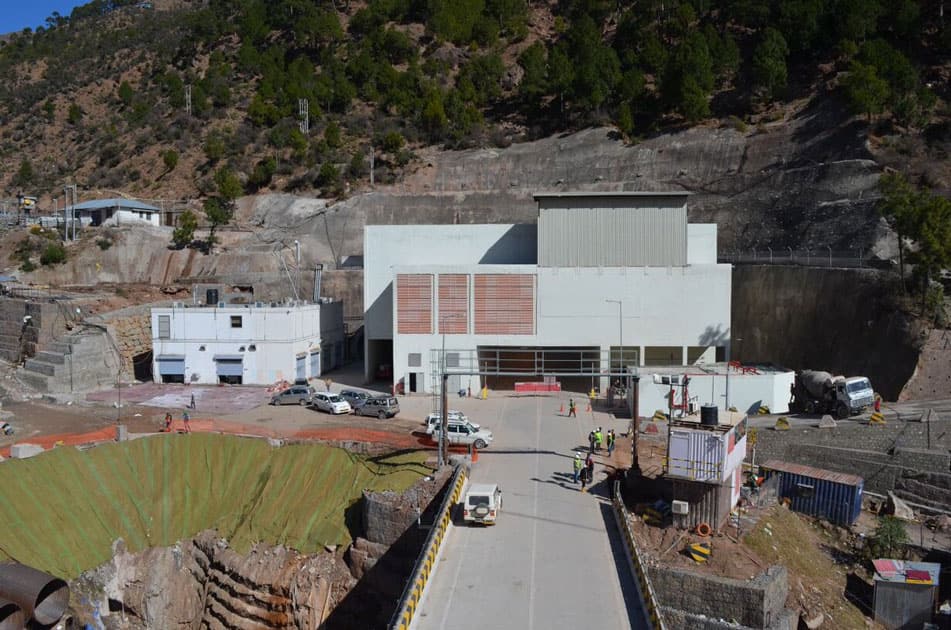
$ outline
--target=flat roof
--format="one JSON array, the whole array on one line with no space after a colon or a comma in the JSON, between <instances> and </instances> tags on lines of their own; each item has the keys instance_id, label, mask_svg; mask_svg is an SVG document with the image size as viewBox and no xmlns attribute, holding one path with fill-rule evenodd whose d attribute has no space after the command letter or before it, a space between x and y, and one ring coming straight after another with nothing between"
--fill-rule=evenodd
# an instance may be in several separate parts
<instances>
[{"instance_id":1,"label":"flat roof","mask_svg":"<svg viewBox=\"0 0 951 630\"><path fill-rule=\"evenodd\" d=\"M134 199L112 198L106 199L92 200L75 204L72 207L76 210L95 210L109 208L118 208L149 212L160 212L159 208L150 205Z\"/></svg>"},{"instance_id":2,"label":"flat roof","mask_svg":"<svg viewBox=\"0 0 951 630\"><path fill-rule=\"evenodd\" d=\"M837 472L819 468L772 459L764 463L760 464L761 467L769 470L794 474L819 480L824 480L851 486L857 486L863 483L863 479L859 476L850 474Z\"/></svg>"},{"instance_id":3,"label":"flat roof","mask_svg":"<svg viewBox=\"0 0 951 630\"><path fill-rule=\"evenodd\" d=\"M874 581L922 585L929 585L938 586L940 574L941 565L937 563L919 562L913 562L889 559L877 559L872 561L875 568Z\"/></svg>"},{"instance_id":4,"label":"flat roof","mask_svg":"<svg viewBox=\"0 0 951 630\"><path fill-rule=\"evenodd\" d=\"M574 191L572 192L550 192L534 193L532 198L536 200L548 198L578 198L591 197L595 198L614 197L686 197L694 194L688 191L626 191L604 192L586 192Z\"/></svg>"}]
</instances>

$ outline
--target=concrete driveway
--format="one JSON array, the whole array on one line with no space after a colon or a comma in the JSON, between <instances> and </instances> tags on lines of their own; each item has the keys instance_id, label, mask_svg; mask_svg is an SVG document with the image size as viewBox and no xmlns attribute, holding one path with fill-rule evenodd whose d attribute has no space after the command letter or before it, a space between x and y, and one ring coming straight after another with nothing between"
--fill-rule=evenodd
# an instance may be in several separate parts
<instances>
[{"instance_id":1,"label":"concrete driveway","mask_svg":"<svg viewBox=\"0 0 951 630\"><path fill-rule=\"evenodd\" d=\"M577 419L560 416L560 398L499 396L490 401L464 402L470 417L494 431L494 444L479 453L479 461L473 466L471 482L500 482L503 492L503 508L497 526L486 528L453 525L441 550L436 569L414 619L415 629L454 628L546 629L551 628L647 628L620 538L614 522L605 471L596 463L596 484L591 493L583 493L571 480L573 452L587 443L587 434L596 423L619 432L626 430L627 421L612 421L606 415L580 411Z\"/></svg>"}]
</instances>

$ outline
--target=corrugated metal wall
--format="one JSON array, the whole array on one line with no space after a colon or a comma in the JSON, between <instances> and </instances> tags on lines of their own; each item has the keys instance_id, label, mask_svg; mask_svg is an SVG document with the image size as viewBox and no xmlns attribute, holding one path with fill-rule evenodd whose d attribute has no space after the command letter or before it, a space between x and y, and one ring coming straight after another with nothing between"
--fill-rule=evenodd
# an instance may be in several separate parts
<instances>
[{"instance_id":1,"label":"corrugated metal wall","mask_svg":"<svg viewBox=\"0 0 951 630\"><path fill-rule=\"evenodd\" d=\"M396 279L397 303L397 332L401 334L433 334L433 318L432 314L433 300L433 276L429 274L398 274Z\"/></svg>"},{"instance_id":2,"label":"corrugated metal wall","mask_svg":"<svg viewBox=\"0 0 951 630\"><path fill-rule=\"evenodd\" d=\"M662 206L658 200L609 199L569 199L542 199L538 223L538 265L545 267L592 267L685 266L687 262L687 217L685 201L671 200L671 206Z\"/></svg>"},{"instance_id":3,"label":"corrugated metal wall","mask_svg":"<svg viewBox=\"0 0 951 630\"><path fill-rule=\"evenodd\" d=\"M689 502L689 512L685 515L673 515L673 521L675 526L683 528L693 528L702 523L707 523L713 530L718 531L725 523L732 509L732 480L724 484L712 484L674 479L672 483L672 499Z\"/></svg>"},{"instance_id":4,"label":"corrugated metal wall","mask_svg":"<svg viewBox=\"0 0 951 630\"><path fill-rule=\"evenodd\" d=\"M928 585L918 585L880 581L875 581L874 598L875 621L888 629L922 628L924 623L931 621L935 597L935 587Z\"/></svg>"},{"instance_id":5,"label":"corrugated metal wall","mask_svg":"<svg viewBox=\"0 0 951 630\"><path fill-rule=\"evenodd\" d=\"M439 319L438 332L446 334L466 334L468 330L468 314L469 308L468 285L468 274L438 274L438 305Z\"/></svg>"},{"instance_id":6,"label":"corrugated metal wall","mask_svg":"<svg viewBox=\"0 0 951 630\"><path fill-rule=\"evenodd\" d=\"M790 507L795 511L822 518L834 523L848 526L855 522L861 510L863 483L854 486L785 471L769 471L766 476L780 475L779 496L790 500Z\"/></svg>"},{"instance_id":7,"label":"corrugated metal wall","mask_svg":"<svg viewBox=\"0 0 951 630\"><path fill-rule=\"evenodd\" d=\"M475 274L474 279L474 334L498 334L531 335L535 333L535 284L536 276L532 274Z\"/></svg>"}]
</instances>

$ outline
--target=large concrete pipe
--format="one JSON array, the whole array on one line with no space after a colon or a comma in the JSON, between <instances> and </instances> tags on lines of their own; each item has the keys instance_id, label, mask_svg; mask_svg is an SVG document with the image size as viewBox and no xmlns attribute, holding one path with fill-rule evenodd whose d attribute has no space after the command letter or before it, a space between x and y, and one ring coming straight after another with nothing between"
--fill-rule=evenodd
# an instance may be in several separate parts
<instances>
[{"instance_id":1,"label":"large concrete pipe","mask_svg":"<svg viewBox=\"0 0 951 630\"><path fill-rule=\"evenodd\" d=\"M22 610L16 603L5 599L0 599L0 630L21 630L26 625L27 619Z\"/></svg>"},{"instance_id":2,"label":"large concrete pipe","mask_svg":"<svg viewBox=\"0 0 951 630\"><path fill-rule=\"evenodd\" d=\"M22 564L14 563L10 564L0 564L0 597L10 600L21 608L25 618L35 620L39 625L48 626L58 622L67 609L69 602L69 588L67 582L46 573Z\"/></svg>"}]
</instances>

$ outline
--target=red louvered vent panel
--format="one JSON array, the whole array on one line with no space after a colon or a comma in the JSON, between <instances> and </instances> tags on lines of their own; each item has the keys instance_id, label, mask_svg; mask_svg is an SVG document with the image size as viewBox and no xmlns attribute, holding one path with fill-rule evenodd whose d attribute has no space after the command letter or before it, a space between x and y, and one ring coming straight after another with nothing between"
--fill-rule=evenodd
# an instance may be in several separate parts
<instances>
[{"instance_id":1,"label":"red louvered vent panel","mask_svg":"<svg viewBox=\"0 0 951 630\"><path fill-rule=\"evenodd\" d=\"M474 278L475 302L474 316L475 320L475 334L516 334L531 335L535 333L535 276L531 274L476 274Z\"/></svg>"},{"instance_id":2,"label":"red louvered vent panel","mask_svg":"<svg viewBox=\"0 0 951 630\"><path fill-rule=\"evenodd\" d=\"M398 274L396 279L397 287L397 331L401 334L432 334L433 330L433 276L429 274Z\"/></svg>"},{"instance_id":3,"label":"red louvered vent panel","mask_svg":"<svg viewBox=\"0 0 951 630\"><path fill-rule=\"evenodd\" d=\"M449 334L466 334L468 330L468 311L469 307L468 292L468 274L439 274L438 278L439 322L438 328L440 333Z\"/></svg>"}]
</instances>

